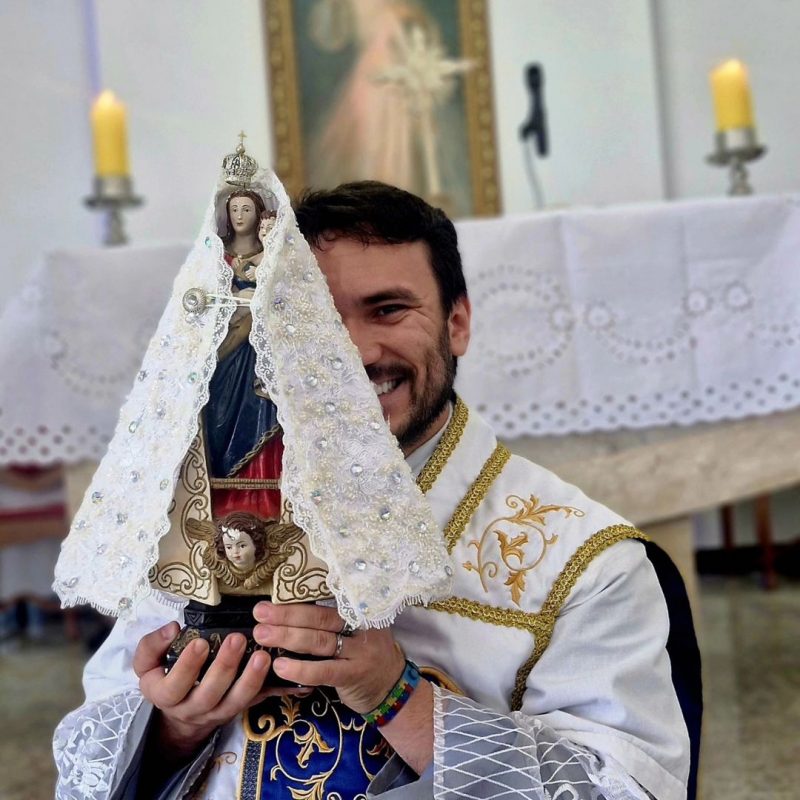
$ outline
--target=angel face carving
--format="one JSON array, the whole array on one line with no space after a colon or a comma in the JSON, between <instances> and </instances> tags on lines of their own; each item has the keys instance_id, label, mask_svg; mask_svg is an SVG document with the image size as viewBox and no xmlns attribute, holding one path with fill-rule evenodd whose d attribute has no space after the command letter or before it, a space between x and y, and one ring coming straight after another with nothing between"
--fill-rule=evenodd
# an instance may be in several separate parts
<instances>
[{"instance_id":1,"label":"angel face carving","mask_svg":"<svg viewBox=\"0 0 800 800\"><path fill-rule=\"evenodd\" d=\"M236 511L216 521L187 520L186 532L189 539L202 549L202 562L220 582L222 593L250 593L260 591L269 593L272 576L276 569L287 557L303 536L303 532L295 525L265 520L248 512Z\"/></svg>"},{"instance_id":2,"label":"angel face carving","mask_svg":"<svg viewBox=\"0 0 800 800\"><path fill-rule=\"evenodd\" d=\"M256 559L256 548L251 536L245 532L234 528L222 528L222 542L225 554L229 561L240 571L249 572L254 568Z\"/></svg>"}]
</instances>

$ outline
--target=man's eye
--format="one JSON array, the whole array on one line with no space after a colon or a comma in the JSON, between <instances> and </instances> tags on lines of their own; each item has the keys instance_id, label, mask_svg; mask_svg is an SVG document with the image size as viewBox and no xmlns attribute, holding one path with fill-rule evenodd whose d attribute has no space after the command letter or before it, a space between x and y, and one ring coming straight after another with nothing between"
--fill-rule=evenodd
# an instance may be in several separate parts
<instances>
[{"instance_id":1,"label":"man's eye","mask_svg":"<svg viewBox=\"0 0 800 800\"><path fill-rule=\"evenodd\" d=\"M376 309L376 315L385 317L403 311L406 307L402 305L398 304L391 304L389 305L382 306Z\"/></svg>"}]
</instances>

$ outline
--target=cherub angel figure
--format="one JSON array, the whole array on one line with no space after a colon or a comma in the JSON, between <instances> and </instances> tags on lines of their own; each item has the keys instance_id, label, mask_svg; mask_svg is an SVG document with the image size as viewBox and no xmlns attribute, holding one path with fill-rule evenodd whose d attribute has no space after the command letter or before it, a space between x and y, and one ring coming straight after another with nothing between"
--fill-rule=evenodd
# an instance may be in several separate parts
<instances>
[{"instance_id":1,"label":"cherub angel figure","mask_svg":"<svg viewBox=\"0 0 800 800\"><path fill-rule=\"evenodd\" d=\"M275 570L288 556L293 547L301 540L304 534L297 525L264 520L248 512L240 511L231 513L216 521L187 520L186 533L191 541L206 543L201 555L203 563L224 587L224 594L249 594L261 592L267 593Z\"/></svg>"}]
</instances>

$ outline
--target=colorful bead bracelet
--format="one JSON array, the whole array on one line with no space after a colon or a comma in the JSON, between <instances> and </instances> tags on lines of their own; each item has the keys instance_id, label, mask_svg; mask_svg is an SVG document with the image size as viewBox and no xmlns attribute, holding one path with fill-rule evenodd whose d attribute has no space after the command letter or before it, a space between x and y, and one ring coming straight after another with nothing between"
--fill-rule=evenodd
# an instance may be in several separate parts
<instances>
[{"instance_id":1,"label":"colorful bead bracelet","mask_svg":"<svg viewBox=\"0 0 800 800\"><path fill-rule=\"evenodd\" d=\"M400 678L384 699L380 705L370 712L363 714L364 719L369 723L381 727L391 721L405 705L420 682L421 676L418 668L411 660L406 660L405 668Z\"/></svg>"}]
</instances>

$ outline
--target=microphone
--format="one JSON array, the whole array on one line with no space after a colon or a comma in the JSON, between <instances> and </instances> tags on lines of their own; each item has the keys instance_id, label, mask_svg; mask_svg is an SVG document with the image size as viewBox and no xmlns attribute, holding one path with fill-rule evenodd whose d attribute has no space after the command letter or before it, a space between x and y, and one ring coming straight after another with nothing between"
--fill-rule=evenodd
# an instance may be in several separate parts
<instances>
[{"instance_id":1,"label":"microphone","mask_svg":"<svg viewBox=\"0 0 800 800\"><path fill-rule=\"evenodd\" d=\"M544 70L540 64L532 63L525 68L525 80L531 99L530 113L527 119L520 127L519 135L523 142L527 139L533 138L537 153L541 157L546 157L549 152L549 141L545 106L544 101Z\"/></svg>"}]
</instances>

